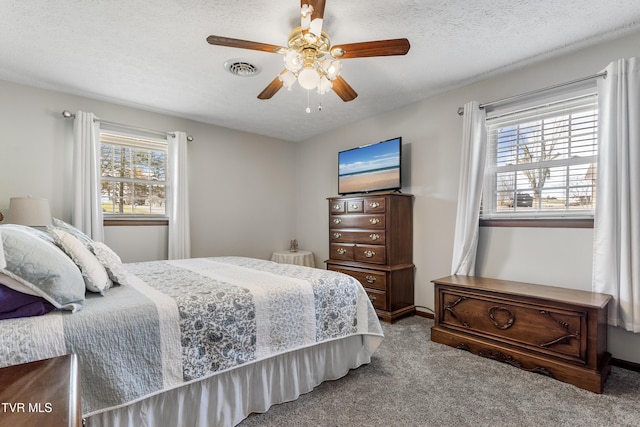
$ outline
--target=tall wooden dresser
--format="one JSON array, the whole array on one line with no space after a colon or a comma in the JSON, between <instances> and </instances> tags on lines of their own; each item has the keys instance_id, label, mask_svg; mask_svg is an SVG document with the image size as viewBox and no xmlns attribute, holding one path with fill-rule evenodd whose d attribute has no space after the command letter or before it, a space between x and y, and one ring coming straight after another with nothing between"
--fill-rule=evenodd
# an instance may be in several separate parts
<instances>
[{"instance_id":1,"label":"tall wooden dresser","mask_svg":"<svg viewBox=\"0 0 640 427\"><path fill-rule=\"evenodd\" d=\"M358 196L329 197L329 234L330 258L325 261L328 269L345 273L354 277L362 283L379 317L384 321L391 322L398 318L415 312L414 297L414 266L412 256L413 245L412 216L413 195L390 192L382 192Z\"/></svg>"}]
</instances>

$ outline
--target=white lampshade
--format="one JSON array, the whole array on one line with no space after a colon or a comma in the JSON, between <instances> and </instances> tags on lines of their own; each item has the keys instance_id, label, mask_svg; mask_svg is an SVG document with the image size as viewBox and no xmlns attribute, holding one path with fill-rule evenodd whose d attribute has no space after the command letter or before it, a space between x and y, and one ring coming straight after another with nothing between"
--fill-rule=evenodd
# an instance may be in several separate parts
<instances>
[{"instance_id":1,"label":"white lampshade","mask_svg":"<svg viewBox=\"0 0 640 427\"><path fill-rule=\"evenodd\" d=\"M8 223L39 227L44 227L51 224L51 214L48 199L43 198L21 197L12 197L10 201L8 216Z\"/></svg>"},{"instance_id":2,"label":"white lampshade","mask_svg":"<svg viewBox=\"0 0 640 427\"><path fill-rule=\"evenodd\" d=\"M328 79L333 80L338 77L341 71L341 67L342 65L340 60L336 60L328 58L325 58L322 62L322 67Z\"/></svg>"},{"instance_id":3,"label":"white lampshade","mask_svg":"<svg viewBox=\"0 0 640 427\"><path fill-rule=\"evenodd\" d=\"M298 74L298 81L300 85L304 88L309 90L313 89L317 87L320 81L320 76L314 68L306 67Z\"/></svg>"},{"instance_id":4,"label":"white lampshade","mask_svg":"<svg viewBox=\"0 0 640 427\"><path fill-rule=\"evenodd\" d=\"M317 18L312 21L311 22L309 26L309 31L318 37L320 37L323 24L323 19L322 19Z\"/></svg>"},{"instance_id":5,"label":"white lampshade","mask_svg":"<svg viewBox=\"0 0 640 427\"><path fill-rule=\"evenodd\" d=\"M308 29L310 25L311 21L311 15L313 11L313 9L310 5L306 4L305 4L301 6L301 28L304 30Z\"/></svg>"},{"instance_id":6,"label":"white lampshade","mask_svg":"<svg viewBox=\"0 0 640 427\"><path fill-rule=\"evenodd\" d=\"M288 71L282 73L279 77L285 87L289 90L291 90L293 84L295 83L296 79L295 75L290 71L286 70Z\"/></svg>"},{"instance_id":7,"label":"white lampshade","mask_svg":"<svg viewBox=\"0 0 640 427\"><path fill-rule=\"evenodd\" d=\"M319 83L317 90L318 93L322 95L328 93L332 88L332 83L326 76L322 76Z\"/></svg>"},{"instance_id":8,"label":"white lampshade","mask_svg":"<svg viewBox=\"0 0 640 427\"><path fill-rule=\"evenodd\" d=\"M283 58L284 66L285 64L286 69L294 73L295 73L303 67L303 59L302 55L298 52L292 49L288 49Z\"/></svg>"}]
</instances>

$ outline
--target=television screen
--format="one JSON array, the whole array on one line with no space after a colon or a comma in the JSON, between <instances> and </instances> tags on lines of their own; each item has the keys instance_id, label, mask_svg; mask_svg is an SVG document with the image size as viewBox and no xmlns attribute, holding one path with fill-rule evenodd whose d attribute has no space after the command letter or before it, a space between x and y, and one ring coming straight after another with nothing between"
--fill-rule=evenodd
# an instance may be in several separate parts
<instances>
[{"instance_id":1,"label":"television screen","mask_svg":"<svg viewBox=\"0 0 640 427\"><path fill-rule=\"evenodd\" d=\"M389 140L344 151L338 152L338 194L363 193L386 190L399 190L401 186L401 152L402 140L400 136Z\"/></svg>"}]
</instances>

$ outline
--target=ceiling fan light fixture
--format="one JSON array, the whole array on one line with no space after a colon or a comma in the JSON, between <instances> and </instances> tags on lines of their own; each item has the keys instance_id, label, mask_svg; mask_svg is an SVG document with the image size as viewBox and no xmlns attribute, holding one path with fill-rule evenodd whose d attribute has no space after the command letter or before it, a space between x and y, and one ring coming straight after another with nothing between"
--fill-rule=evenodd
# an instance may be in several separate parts
<instances>
[{"instance_id":1,"label":"ceiling fan light fixture","mask_svg":"<svg viewBox=\"0 0 640 427\"><path fill-rule=\"evenodd\" d=\"M319 86L320 80L320 76L317 71L313 68L309 67L305 67L298 75L298 81L301 86L305 89L309 90L314 89Z\"/></svg>"},{"instance_id":2,"label":"ceiling fan light fixture","mask_svg":"<svg viewBox=\"0 0 640 427\"><path fill-rule=\"evenodd\" d=\"M297 73L303 66L304 61L301 53L293 49L287 49L283 59L286 69L293 73Z\"/></svg>"},{"instance_id":3,"label":"ceiling fan light fixture","mask_svg":"<svg viewBox=\"0 0 640 427\"><path fill-rule=\"evenodd\" d=\"M318 37L322 36L321 35L323 23L323 19L322 19L317 18L310 22L309 30L310 32Z\"/></svg>"},{"instance_id":4,"label":"ceiling fan light fixture","mask_svg":"<svg viewBox=\"0 0 640 427\"><path fill-rule=\"evenodd\" d=\"M287 70L286 72L282 73L281 73L279 77L285 87L289 90L291 90L293 85L296 81L296 77L291 71Z\"/></svg>"},{"instance_id":5,"label":"ceiling fan light fixture","mask_svg":"<svg viewBox=\"0 0 640 427\"><path fill-rule=\"evenodd\" d=\"M337 60L329 58L325 58L321 63L322 69L329 80L333 80L339 76L341 71L342 64L340 60Z\"/></svg>"},{"instance_id":6,"label":"ceiling fan light fixture","mask_svg":"<svg viewBox=\"0 0 640 427\"><path fill-rule=\"evenodd\" d=\"M313 8L310 4L305 4L301 6L301 28L304 30L310 29L309 28L311 21L311 16L313 12Z\"/></svg>"},{"instance_id":7,"label":"ceiling fan light fixture","mask_svg":"<svg viewBox=\"0 0 640 427\"><path fill-rule=\"evenodd\" d=\"M325 94L331 91L333 85L332 81L327 78L326 76L322 76L320 79L317 89L317 92L321 95Z\"/></svg>"}]
</instances>

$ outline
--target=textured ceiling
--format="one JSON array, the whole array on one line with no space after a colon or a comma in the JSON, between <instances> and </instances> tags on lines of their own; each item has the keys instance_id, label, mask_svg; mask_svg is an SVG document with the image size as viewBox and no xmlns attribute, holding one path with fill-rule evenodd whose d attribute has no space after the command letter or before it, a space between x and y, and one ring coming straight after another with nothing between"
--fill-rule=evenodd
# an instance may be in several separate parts
<instances>
[{"instance_id":1,"label":"textured ceiling","mask_svg":"<svg viewBox=\"0 0 640 427\"><path fill-rule=\"evenodd\" d=\"M344 59L342 75L360 96L345 104L333 92L322 97L322 111L316 110L321 97L314 92L310 94L311 114L305 113L307 93L298 86L291 91L281 89L271 100L261 101L255 97L283 68L281 55L209 45L205 37L216 35L285 46L289 32L299 23L299 0L141 0L0 0L0 79L76 94L293 141L300 141L355 121L414 102L455 87L640 29L640 3L634 0L477 0L326 0L324 27L334 44L407 37L412 45L407 56ZM262 67L260 75L240 78L225 71L222 64L237 57Z\"/></svg>"}]
</instances>

